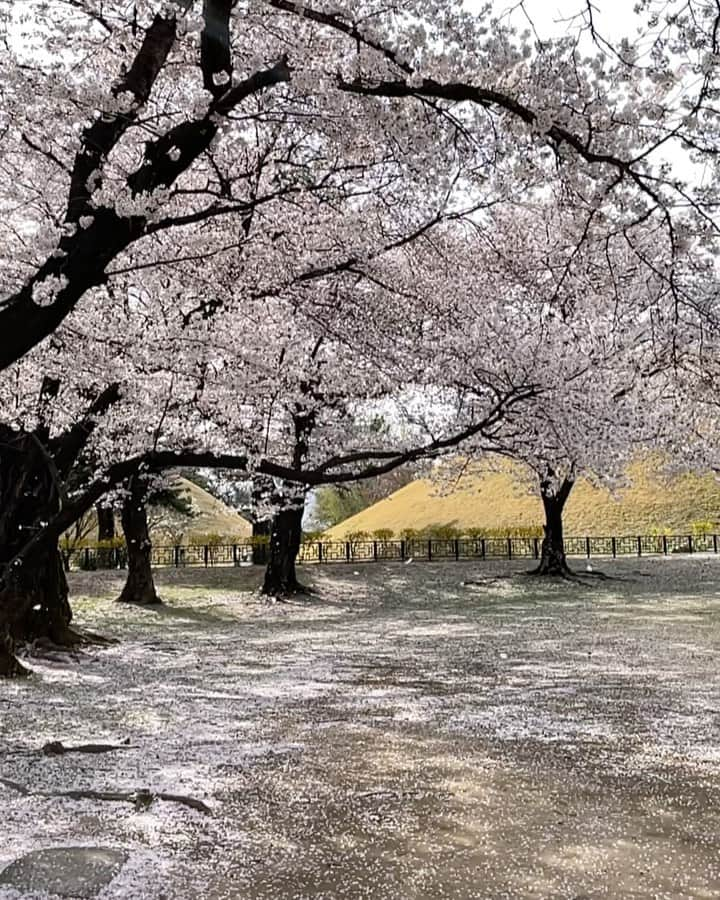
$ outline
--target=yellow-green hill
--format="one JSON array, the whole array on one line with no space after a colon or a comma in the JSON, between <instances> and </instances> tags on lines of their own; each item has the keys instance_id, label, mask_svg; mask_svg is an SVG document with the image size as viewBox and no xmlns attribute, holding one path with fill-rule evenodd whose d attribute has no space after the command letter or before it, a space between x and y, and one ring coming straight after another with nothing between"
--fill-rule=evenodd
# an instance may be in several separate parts
<instances>
[{"instance_id":1,"label":"yellow-green hill","mask_svg":"<svg viewBox=\"0 0 720 900\"><path fill-rule=\"evenodd\" d=\"M184 478L178 478L175 485L190 503L194 516L187 517L169 508L150 506L148 510L148 519L154 544L183 544L202 539L207 535L214 534L239 541L252 536L252 524L224 503L196 484ZM95 544L98 539L97 517L93 508L75 528L66 533L67 539L74 543ZM119 516L116 515L116 534L122 535Z\"/></svg>"},{"instance_id":2,"label":"yellow-green hill","mask_svg":"<svg viewBox=\"0 0 720 900\"><path fill-rule=\"evenodd\" d=\"M184 540L191 540L193 536L215 534L239 540L249 538L252 534L252 524L234 510L198 485L183 478L178 478L177 485L189 501L195 514L192 518L183 517L176 520L182 529L184 525ZM154 529L160 531L163 527L161 521Z\"/></svg>"},{"instance_id":3,"label":"yellow-green hill","mask_svg":"<svg viewBox=\"0 0 720 900\"><path fill-rule=\"evenodd\" d=\"M378 503L338 524L326 532L328 539L343 539L354 532L371 532L390 528L397 537L406 529L427 530L434 526L451 526L461 530L476 528L489 532L499 529L511 531L541 526L543 521L542 503L528 488L527 476L522 466L506 464L502 471L486 471L463 475L452 488L426 479L412 482ZM565 511L565 530L568 535L590 536L665 533L687 533L693 530L720 530L720 484L712 474L665 476L659 473L657 461L646 460L632 464L628 469L629 485L612 493L581 479L573 489Z\"/></svg>"}]
</instances>

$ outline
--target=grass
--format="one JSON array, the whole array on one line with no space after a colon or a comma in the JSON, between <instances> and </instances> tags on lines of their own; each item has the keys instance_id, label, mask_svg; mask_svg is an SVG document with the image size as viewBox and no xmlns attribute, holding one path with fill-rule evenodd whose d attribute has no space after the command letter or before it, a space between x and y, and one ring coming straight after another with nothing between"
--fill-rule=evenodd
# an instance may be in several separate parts
<instances>
[{"instance_id":1,"label":"grass","mask_svg":"<svg viewBox=\"0 0 720 900\"><path fill-rule=\"evenodd\" d=\"M488 471L464 476L451 488L423 478L412 482L381 501L327 531L328 539L341 540L353 532L372 532L382 528L391 529L397 537L406 529L422 530L434 526L450 526L461 529L481 528L488 532L500 529L511 531L541 526L543 522L542 505L522 467L506 464L503 471ZM572 490L565 512L565 530L569 536L600 536L650 534L656 533L687 534L699 525L710 531L720 529L720 485L713 475L684 474L673 478L664 477L660 472L657 460L652 458L634 464L628 468L629 485L613 494L582 479Z\"/></svg>"}]
</instances>

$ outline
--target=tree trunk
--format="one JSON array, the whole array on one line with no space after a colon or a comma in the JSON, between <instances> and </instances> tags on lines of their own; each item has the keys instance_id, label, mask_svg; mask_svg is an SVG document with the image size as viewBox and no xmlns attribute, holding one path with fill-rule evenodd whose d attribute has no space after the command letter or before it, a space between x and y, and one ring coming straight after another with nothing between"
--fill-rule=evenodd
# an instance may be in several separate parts
<instances>
[{"instance_id":1,"label":"tree trunk","mask_svg":"<svg viewBox=\"0 0 720 900\"><path fill-rule=\"evenodd\" d=\"M115 537L115 521L113 508L97 504L96 510L98 525L98 538L99 542L113 540Z\"/></svg>"},{"instance_id":2,"label":"tree trunk","mask_svg":"<svg viewBox=\"0 0 720 900\"><path fill-rule=\"evenodd\" d=\"M254 476L252 486L252 564L257 565L267 565L269 557L269 545L272 527L272 514L269 508L269 504L274 492L274 484L272 479L262 476Z\"/></svg>"},{"instance_id":3,"label":"tree trunk","mask_svg":"<svg viewBox=\"0 0 720 900\"><path fill-rule=\"evenodd\" d=\"M2 578L0 585L0 676L24 674L24 670L14 657L17 644L44 639L59 645L69 646L82 642L82 638L69 628L72 616L68 600L68 588L57 539L51 539L43 543L18 566L11 562L26 543L59 508L58 484L47 454L37 436L0 426L0 571Z\"/></svg>"},{"instance_id":4,"label":"tree trunk","mask_svg":"<svg viewBox=\"0 0 720 900\"><path fill-rule=\"evenodd\" d=\"M146 605L158 604L162 602L156 593L151 566L151 555L152 545L149 532L146 507L147 486L142 477L135 476L130 479L128 486L129 493L123 504L121 519L127 547L128 572L126 582L118 601Z\"/></svg>"},{"instance_id":5,"label":"tree trunk","mask_svg":"<svg viewBox=\"0 0 720 900\"><path fill-rule=\"evenodd\" d=\"M114 567L115 558L114 553L114 549L111 543L115 537L115 525L114 512L113 508L97 504L95 508L97 517L98 527L98 542L100 545L97 550L96 556L98 569L105 569Z\"/></svg>"},{"instance_id":6,"label":"tree trunk","mask_svg":"<svg viewBox=\"0 0 720 900\"><path fill-rule=\"evenodd\" d=\"M262 591L263 594L274 596L285 596L308 592L308 589L298 582L295 567L302 540L302 522L304 510L304 497L295 505L286 507L279 510L273 517L269 545L269 554Z\"/></svg>"},{"instance_id":7,"label":"tree trunk","mask_svg":"<svg viewBox=\"0 0 720 900\"><path fill-rule=\"evenodd\" d=\"M252 563L255 565L266 565L269 557L269 546L272 529L272 519L256 520L252 522Z\"/></svg>"},{"instance_id":8,"label":"tree trunk","mask_svg":"<svg viewBox=\"0 0 720 900\"><path fill-rule=\"evenodd\" d=\"M564 546L563 525L563 511L574 482L566 477L558 488L546 480L541 482L541 496L545 514L544 535L541 547L541 556L539 564L530 574L564 576L573 574L567 563Z\"/></svg>"}]
</instances>

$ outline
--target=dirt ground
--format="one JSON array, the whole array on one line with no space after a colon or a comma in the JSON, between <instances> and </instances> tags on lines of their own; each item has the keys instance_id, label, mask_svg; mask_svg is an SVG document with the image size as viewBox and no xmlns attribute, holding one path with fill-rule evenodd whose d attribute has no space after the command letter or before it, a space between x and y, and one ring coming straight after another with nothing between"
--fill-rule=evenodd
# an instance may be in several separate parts
<instances>
[{"instance_id":1,"label":"dirt ground","mask_svg":"<svg viewBox=\"0 0 720 900\"><path fill-rule=\"evenodd\" d=\"M27 660L36 673L30 683L0 684L0 777L29 787L29 796L1 786L0 868L29 849L86 844L127 849L131 858L101 898L296 900L307 898L427 900L486 898L708 898L720 897L720 560L699 558L608 562L602 567L613 579L580 584L545 582L523 576L521 564L424 564L313 568L302 574L320 590L317 597L295 604L268 604L252 592L260 573L245 569L164 571L157 578L168 605L158 610L127 609L111 602L121 586L116 574L75 574L71 584L78 624L120 638L119 644L72 659ZM140 787L199 798L212 808L211 816L168 800L137 809L130 803L37 796L63 790L131 791ZM97 755L42 756L43 743L120 742L128 737L129 749Z\"/></svg>"}]
</instances>

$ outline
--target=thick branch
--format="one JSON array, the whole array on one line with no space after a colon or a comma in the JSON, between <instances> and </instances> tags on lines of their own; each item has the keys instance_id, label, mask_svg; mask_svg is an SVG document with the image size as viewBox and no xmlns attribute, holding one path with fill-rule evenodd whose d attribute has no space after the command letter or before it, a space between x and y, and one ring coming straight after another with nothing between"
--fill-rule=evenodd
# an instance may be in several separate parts
<instances>
[{"instance_id":1,"label":"thick branch","mask_svg":"<svg viewBox=\"0 0 720 900\"><path fill-rule=\"evenodd\" d=\"M93 400L82 419L73 425L51 442L50 449L57 469L60 475L66 478L71 468L86 445L96 426L98 417L104 413L120 399L119 384L113 383L107 387Z\"/></svg>"},{"instance_id":2,"label":"thick branch","mask_svg":"<svg viewBox=\"0 0 720 900\"><path fill-rule=\"evenodd\" d=\"M229 23L231 11L235 0L203 0L203 11L205 23L201 38L201 66L204 88L217 97L229 90L232 74L232 66Z\"/></svg>"},{"instance_id":3,"label":"thick branch","mask_svg":"<svg viewBox=\"0 0 720 900\"><path fill-rule=\"evenodd\" d=\"M263 459L252 467L246 456L199 451L155 451L116 463L86 489L82 495L64 506L45 527L40 529L7 565L0 578L0 584L9 569L23 563L43 541L58 537L97 502L105 493L141 470L158 471L183 467L252 470L255 474L266 475L313 487L328 484L347 483L383 475L403 465L440 455L470 438L489 433L506 414L511 406L537 395L537 388L529 387L514 391L502 397L482 420L445 438L440 438L406 451L388 451L374 450L339 456L313 469L302 469L292 466L287 466ZM358 463L363 464L357 468L347 468Z\"/></svg>"},{"instance_id":4,"label":"thick branch","mask_svg":"<svg viewBox=\"0 0 720 900\"><path fill-rule=\"evenodd\" d=\"M91 188L89 184L92 175L100 169L105 159L137 117L139 110L148 100L155 82L167 59L176 39L176 17L158 13L146 32L143 42L128 71L110 90L113 101L128 93L132 99L130 108L125 111L102 115L86 128L82 135L80 148L75 158L70 185L66 221L76 223L90 208ZM187 9L193 0L178 0L181 8Z\"/></svg>"},{"instance_id":5,"label":"thick branch","mask_svg":"<svg viewBox=\"0 0 720 900\"><path fill-rule=\"evenodd\" d=\"M122 218L112 209L93 209L88 224L63 237L56 252L48 258L35 275L20 291L6 300L0 309L0 334L6 335L0 347L0 370L10 365L57 328L87 290L106 281L105 269L109 262L145 233L146 219L142 217ZM259 91L290 79L290 71L284 59L272 67L256 73L233 87L215 101L204 118L180 124L155 141L147 144L145 161L127 181L134 194L151 193L159 187L169 187L209 146L217 131L216 116L227 116L241 101ZM49 300L37 296L50 289Z\"/></svg>"},{"instance_id":6,"label":"thick branch","mask_svg":"<svg viewBox=\"0 0 720 900\"><path fill-rule=\"evenodd\" d=\"M247 98L267 88L290 80L290 72L286 60L282 59L272 67L256 72L221 95L211 104L207 114L200 119L180 123L156 140L146 144L145 161L128 179L128 184L133 194L150 193L161 187L168 187L203 153L208 149L218 130L217 116L225 117Z\"/></svg>"},{"instance_id":7,"label":"thick branch","mask_svg":"<svg viewBox=\"0 0 720 900\"><path fill-rule=\"evenodd\" d=\"M365 46L381 54L399 68L409 74L413 74L410 66L399 60L395 52L368 36L354 24L344 21L339 14L322 12L314 9L303 3L293 2L293 0L268 0L269 5L275 8L327 26L346 35L356 44Z\"/></svg>"}]
</instances>

